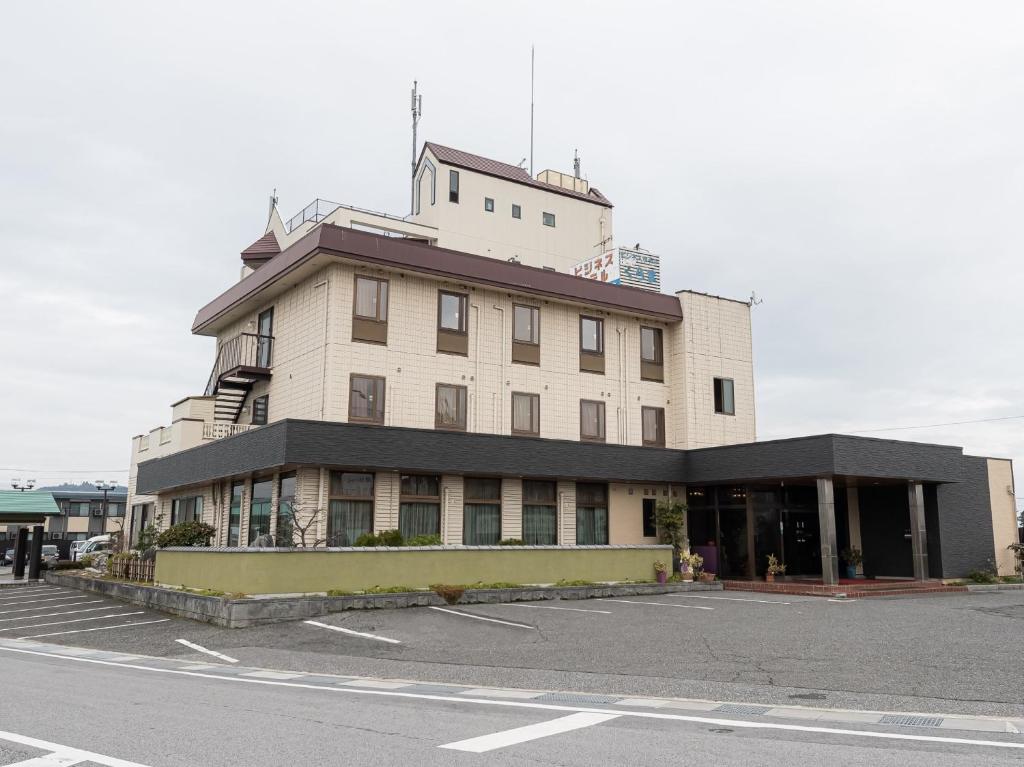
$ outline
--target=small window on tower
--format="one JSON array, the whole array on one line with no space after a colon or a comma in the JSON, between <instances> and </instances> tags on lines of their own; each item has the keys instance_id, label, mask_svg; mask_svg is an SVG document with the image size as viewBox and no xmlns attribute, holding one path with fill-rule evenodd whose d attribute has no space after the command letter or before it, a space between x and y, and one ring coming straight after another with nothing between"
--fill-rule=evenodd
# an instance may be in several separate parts
<instances>
[{"instance_id":1,"label":"small window on tower","mask_svg":"<svg viewBox=\"0 0 1024 767\"><path fill-rule=\"evenodd\" d=\"M484 208L486 212L494 212L494 199L492 198L485 197L484 202Z\"/></svg>"}]
</instances>

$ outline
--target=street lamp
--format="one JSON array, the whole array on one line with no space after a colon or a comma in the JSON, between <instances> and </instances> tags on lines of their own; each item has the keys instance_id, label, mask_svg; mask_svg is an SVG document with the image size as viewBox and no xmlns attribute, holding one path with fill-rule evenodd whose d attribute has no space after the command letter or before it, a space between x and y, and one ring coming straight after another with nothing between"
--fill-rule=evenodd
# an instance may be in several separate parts
<instances>
[{"instance_id":1,"label":"street lamp","mask_svg":"<svg viewBox=\"0 0 1024 767\"><path fill-rule=\"evenodd\" d=\"M108 492L115 489L118 485L116 481L108 481L98 480L93 483L95 487L103 492L103 507L104 529L105 529L108 507L108 502L107 500Z\"/></svg>"},{"instance_id":2,"label":"street lamp","mask_svg":"<svg viewBox=\"0 0 1024 767\"><path fill-rule=\"evenodd\" d=\"M34 489L36 483L36 479L30 479L23 482L21 479L11 479L11 487L16 490L24 492L25 491Z\"/></svg>"}]
</instances>

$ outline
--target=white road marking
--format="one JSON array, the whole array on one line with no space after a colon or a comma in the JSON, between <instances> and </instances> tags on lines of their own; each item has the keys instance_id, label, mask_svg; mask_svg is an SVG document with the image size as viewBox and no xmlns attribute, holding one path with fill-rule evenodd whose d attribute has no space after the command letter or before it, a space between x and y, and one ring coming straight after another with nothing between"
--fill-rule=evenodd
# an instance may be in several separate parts
<instances>
[{"instance_id":1,"label":"white road marking","mask_svg":"<svg viewBox=\"0 0 1024 767\"><path fill-rule=\"evenodd\" d=\"M61 597L56 597L43 599L23 600L12 601L7 604L13 605L22 604L33 604L47 602L72 600L75 599L80 599L82 595L78 595ZM8 605L0 605L0 607L5 607Z\"/></svg>"},{"instance_id":2,"label":"white road marking","mask_svg":"<svg viewBox=\"0 0 1024 767\"><path fill-rule=\"evenodd\" d=\"M83 602L70 602L67 604L51 604L50 607L24 607L18 610L4 610L2 614L8 615L14 612L34 612L37 610L47 610L51 607L74 607L80 604L98 604L104 600L101 599L90 599ZM24 621L18 617L8 617L8 619L1 619L5 621Z\"/></svg>"},{"instance_id":3,"label":"white road marking","mask_svg":"<svg viewBox=\"0 0 1024 767\"><path fill-rule=\"evenodd\" d=\"M105 630L167 622L171 619L161 619L152 621L134 622L109 626L49 633L22 637L19 639L33 639L45 637Z\"/></svg>"},{"instance_id":4,"label":"white road marking","mask_svg":"<svg viewBox=\"0 0 1024 767\"><path fill-rule=\"evenodd\" d=\"M88 761L109 767L146 767L145 765L57 744L42 740L5 731L0 731L0 741L7 741L52 752L50 755L17 763L23 767L29 765L33 767L56 767L56 765L70 765Z\"/></svg>"},{"instance_id":5,"label":"white road marking","mask_svg":"<svg viewBox=\"0 0 1024 767\"><path fill-rule=\"evenodd\" d=\"M749 598L728 597L714 596L697 595L674 593L670 593L664 595L679 598L702 599L732 601L747 602L763 604L775 604L790 605L793 603L784 601L772 600L765 600Z\"/></svg>"},{"instance_id":6,"label":"white road marking","mask_svg":"<svg viewBox=\"0 0 1024 767\"><path fill-rule=\"evenodd\" d=\"M652 711L627 711L493 698L476 698L447 695L368 689L343 685L331 686L317 685L291 681L279 681L228 676L170 668L158 668L96 658L68 656L53 652L0 645L0 651L52 658L61 660L137 670L153 673L195 677L228 682L267 685L328 692L434 701L438 702L564 712L590 712L645 719L683 722L743 729L802 732L867 739L924 742L1024 750L1024 741L991 741L939 736L858 730L739 719L727 719ZM131 763L100 761L113 767L139 767ZM0 731L0 740L7 739L17 740Z\"/></svg>"},{"instance_id":7,"label":"white road marking","mask_svg":"<svg viewBox=\"0 0 1024 767\"><path fill-rule=\"evenodd\" d=\"M561 607L541 605L533 605L514 603L499 603L498 606L515 607L538 609L558 610L591 613L608 614L613 614L609 611L597 610L592 609L574 608Z\"/></svg>"},{"instance_id":8,"label":"white road marking","mask_svg":"<svg viewBox=\"0 0 1024 767\"><path fill-rule=\"evenodd\" d=\"M852 603L858 600L852 598L848 598L838 599L830 598L826 601L834 603Z\"/></svg>"},{"instance_id":9,"label":"white road marking","mask_svg":"<svg viewBox=\"0 0 1024 767\"><path fill-rule=\"evenodd\" d=\"M67 589L47 588L19 590L6 596L0 596L0 601L8 601L22 598L25 596L39 596L47 594L67 594L73 590Z\"/></svg>"},{"instance_id":10,"label":"white road marking","mask_svg":"<svg viewBox=\"0 0 1024 767\"><path fill-rule=\"evenodd\" d=\"M176 642L197 651L213 656L230 663L239 663L237 659L231 657L213 650L208 649L200 645L196 644L184 639L175 639Z\"/></svg>"},{"instance_id":11,"label":"white road marking","mask_svg":"<svg viewBox=\"0 0 1024 767\"><path fill-rule=\"evenodd\" d=\"M345 628L311 620L305 620L306 624L331 630L343 633L393 644L401 644L400 640L385 637L363 632L360 632Z\"/></svg>"},{"instance_id":12,"label":"white road marking","mask_svg":"<svg viewBox=\"0 0 1024 767\"><path fill-rule=\"evenodd\" d=\"M534 630L534 627L528 625L480 616L430 605L429 609L435 610L463 617L505 625L525 629Z\"/></svg>"},{"instance_id":13,"label":"white road marking","mask_svg":"<svg viewBox=\"0 0 1024 767\"><path fill-rule=\"evenodd\" d=\"M23 626L0 628L0 632L16 630L25 630L40 627L44 627L96 620L107 620L113 618L127 617L131 616L144 614L144 610L135 612L121 613L118 614L75 619ZM40 618L46 616L36 616Z\"/></svg>"},{"instance_id":14,"label":"white road marking","mask_svg":"<svg viewBox=\"0 0 1024 767\"><path fill-rule=\"evenodd\" d=\"M338 684L360 687L389 690L400 689L405 687L409 687L411 683L407 682L394 682L382 680L365 679L348 680Z\"/></svg>"},{"instance_id":15,"label":"white road marking","mask_svg":"<svg viewBox=\"0 0 1024 767\"><path fill-rule=\"evenodd\" d=\"M304 675L301 673L294 673L264 670L256 670L248 672L242 673L241 676L268 679L281 680L298 678Z\"/></svg>"},{"instance_id":16,"label":"white road marking","mask_svg":"<svg viewBox=\"0 0 1024 767\"><path fill-rule=\"evenodd\" d=\"M478 753L486 752L516 744L564 733L595 725L619 717L614 714L605 714L590 712L579 712L560 718L451 743L439 746L440 748Z\"/></svg>"},{"instance_id":17,"label":"white road marking","mask_svg":"<svg viewBox=\"0 0 1024 767\"><path fill-rule=\"evenodd\" d=\"M15 588L4 589L0 590L0 595L6 592L10 592L8 596L1 598L15 598L15 595L22 595L32 593L37 593L57 590L47 586L41 586L37 587Z\"/></svg>"},{"instance_id":18,"label":"white road marking","mask_svg":"<svg viewBox=\"0 0 1024 767\"><path fill-rule=\"evenodd\" d=\"M605 602L613 602L630 604L649 605L689 609L706 610L714 610L714 608L694 605L687 605L641 601L613 599L606 598L599 600Z\"/></svg>"}]
</instances>

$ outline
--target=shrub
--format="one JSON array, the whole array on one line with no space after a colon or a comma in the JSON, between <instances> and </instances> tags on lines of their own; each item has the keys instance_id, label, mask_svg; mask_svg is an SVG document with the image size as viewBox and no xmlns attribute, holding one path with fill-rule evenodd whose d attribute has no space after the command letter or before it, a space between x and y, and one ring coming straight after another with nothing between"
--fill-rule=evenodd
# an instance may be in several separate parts
<instances>
[{"instance_id":1,"label":"shrub","mask_svg":"<svg viewBox=\"0 0 1024 767\"><path fill-rule=\"evenodd\" d=\"M49 564L48 570L62 570L83 569L85 566L83 561L61 560Z\"/></svg>"},{"instance_id":2,"label":"shrub","mask_svg":"<svg viewBox=\"0 0 1024 767\"><path fill-rule=\"evenodd\" d=\"M526 545L524 540L516 538L507 538L499 541L499 546L522 546Z\"/></svg>"},{"instance_id":3,"label":"shrub","mask_svg":"<svg viewBox=\"0 0 1024 767\"><path fill-rule=\"evenodd\" d=\"M993 584L998 582L998 578L995 573L988 570L981 570L979 569L970 571L967 575L967 578L973 582L979 584Z\"/></svg>"},{"instance_id":4,"label":"shrub","mask_svg":"<svg viewBox=\"0 0 1024 767\"><path fill-rule=\"evenodd\" d=\"M441 584L436 584L429 587L436 593L444 599L447 604L452 605L458 603L464 593L465 589L463 586L457 586Z\"/></svg>"},{"instance_id":5,"label":"shrub","mask_svg":"<svg viewBox=\"0 0 1024 767\"><path fill-rule=\"evenodd\" d=\"M150 524L141 530L134 548L139 551L144 551L152 549L156 547L160 532L158 528L154 525Z\"/></svg>"},{"instance_id":6,"label":"shrub","mask_svg":"<svg viewBox=\"0 0 1024 767\"><path fill-rule=\"evenodd\" d=\"M376 534L370 532L359 536L353 545L359 547L377 547L382 546L399 547L403 545L404 541L401 533L397 530L386 530Z\"/></svg>"},{"instance_id":7,"label":"shrub","mask_svg":"<svg viewBox=\"0 0 1024 767\"><path fill-rule=\"evenodd\" d=\"M555 586L562 587L592 586L597 584L591 581L579 579L573 580L561 579L554 584Z\"/></svg>"},{"instance_id":8,"label":"shrub","mask_svg":"<svg viewBox=\"0 0 1024 767\"><path fill-rule=\"evenodd\" d=\"M354 596L354 592L338 589L330 589L325 593L329 597Z\"/></svg>"},{"instance_id":9,"label":"shrub","mask_svg":"<svg viewBox=\"0 0 1024 767\"><path fill-rule=\"evenodd\" d=\"M417 535L403 542L405 546L438 546L442 545L442 540L440 535Z\"/></svg>"},{"instance_id":10,"label":"shrub","mask_svg":"<svg viewBox=\"0 0 1024 767\"><path fill-rule=\"evenodd\" d=\"M191 521L173 525L158 535L156 543L159 548L174 547L208 546L216 531L213 527L205 523L197 521Z\"/></svg>"},{"instance_id":11,"label":"shrub","mask_svg":"<svg viewBox=\"0 0 1024 767\"><path fill-rule=\"evenodd\" d=\"M661 540L672 545L675 552L681 552L685 545L687 513L687 506L679 501L662 500L657 505L655 510L656 524Z\"/></svg>"},{"instance_id":12,"label":"shrub","mask_svg":"<svg viewBox=\"0 0 1024 767\"><path fill-rule=\"evenodd\" d=\"M374 586L363 591L364 594L380 594L403 593L416 592L414 591L421 590L414 587L400 585L394 586L381 586Z\"/></svg>"},{"instance_id":13,"label":"shrub","mask_svg":"<svg viewBox=\"0 0 1024 767\"><path fill-rule=\"evenodd\" d=\"M91 554L86 554L78 560L82 568L87 568L92 566L95 560L95 556Z\"/></svg>"}]
</instances>

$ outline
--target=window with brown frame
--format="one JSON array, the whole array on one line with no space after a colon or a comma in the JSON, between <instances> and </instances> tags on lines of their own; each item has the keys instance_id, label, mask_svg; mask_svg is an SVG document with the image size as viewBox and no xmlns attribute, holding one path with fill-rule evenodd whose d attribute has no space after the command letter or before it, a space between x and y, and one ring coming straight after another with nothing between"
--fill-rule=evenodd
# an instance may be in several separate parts
<instances>
[{"instance_id":1,"label":"window with brown frame","mask_svg":"<svg viewBox=\"0 0 1024 767\"><path fill-rule=\"evenodd\" d=\"M713 382L714 410L715 414L735 415L734 379L714 377Z\"/></svg>"},{"instance_id":2,"label":"window with brown frame","mask_svg":"<svg viewBox=\"0 0 1024 767\"><path fill-rule=\"evenodd\" d=\"M643 446L664 447L666 443L665 438L665 412L663 408L647 407L641 407L642 436Z\"/></svg>"},{"instance_id":3,"label":"window with brown frame","mask_svg":"<svg viewBox=\"0 0 1024 767\"><path fill-rule=\"evenodd\" d=\"M385 379L382 377L352 374L350 378L349 413L349 420L355 422L373 423L380 424L384 423L385 401Z\"/></svg>"},{"instance_id":4,"label":"window with brown frame","mask_svg":"<svg viewBox=\"0 0 1024 767\"><path fill-rule=\"evenodd\" d=\"M327 523L327 546L352 546L360 536L373 531L374 501L374 474L330 471L329 501Z\"/></svg>"},{"instance_id":5,"label":"window with brown frame","mask_svg":"<svg viewBox=\"0 0 1024 767\"><path fill-rule=\"evenodd\" d=\"M525 364L540 365L540 340L539 331L540 309L534 306L518 304L513 304L512 362Z\"/></svg>"},{"instance_id":6,"label":"window with brown frame","mask_svg":"<svg viewBox=\"0 0 1024 767\"><path fill-rule=\"evenodd\" d=\"M643 380L664 381L663 345L663 330L655 327L641 326L640 330L641 362L641 377Z\"/></svg>"},{"instance_id":7,"label":"window with brown frame","mask_svg":"<svg viewBox=\"0 0 1024 767\"><path fill-rule=\"evenodd\" d=\"M604 442L606 438L605 427L605 405L604 401L580 400L580 439L586 441L593 441Z\"/></svg>"},{"instance_id":8,"label":"window with brown frame","mask_svg":"<svg viewBox=\"0 0 1024 767\"><path fill-rule=\"evenodd\" d=\"M382 344L387 344L387 325L389 284L388 280L361 275L355 275L354 286L352 340Z\"/></svg>"},{"instance_id":9,"label":"window with brown frame","mask_svg":"<svg viewBox=\"0 0 1024 767\"><path fill-rule=\"evenodd\" d=\"M604 337L603 318L581 315L579 319L579 339L580 371L604 373L605 369L604 350Z\"/></svg>"},{"instance_id":10,"label":"window with brown frame","mask_svg":"<svg viewBox=\"0 0 1024 767\"><path fill-rule=\"evenodd\" d=\"M556 481L524 480L522 484L522 539L528 545L558 545L558 497Z\"/></svg>"},{"instance_id":11,"label":"window with brown frame","mask_svg":"<svg viewBox=\"0 0 1024 767\"><path fill-rule=\"evenodd\" d=\"M540 396L536 394L512 392L512 433L520 435L539 436Z\"/></svg>"},{"instance_id":12,"label":"window with brown frame","mask_svg":"<svg viewBox=\"0 0 1024 767\"><path fill-rule=\"evenodd\" d=\"M466 431L467 427L467 386L437 383L436 387L435 408L435 428L440 429Z\"/></svg>"},{"instance_id":13,"label":"window with brown frame","mask_svg":"<svg viewBox=\"0 0 1024 767\"><path fill-rule=\"evenodd\" d=\"M269 403L269 395L263 395L253 400L251 416L251 425L266 425L268 421Z\"/></svg>"},{"instance_id":14,"label":"window with brown frame","mask_svg":"<svg viewBox=\"0 0 1024 767\"><path fill-rule=\"evenodd\" d=\"M463 494L464 500L463 545L497 545L501 538L501 479L493 478L465 477Z\"/></svg>"},{"instance_id":15,"label":"window with brown frame","mask_svg":"<svg viewBox=\"0 0 1024 767\"><path fill-rule=\"evenodd\" d=\"M420 536L432 536L441 534L440 523L440 477L433 475L401 475L400 481L399 529L405 541Z\"/></svg>"},{"instance_id":16,"label":"window with brown frame","mask_svg":"<svg viewBox=\"0 0 1024 767\"><path fill-rule=\"evenodd\" d=\"M468 294L440 290L438 294L437 350L441 352L468 355Z\"/></svg>"}]
</instances>

